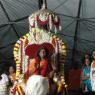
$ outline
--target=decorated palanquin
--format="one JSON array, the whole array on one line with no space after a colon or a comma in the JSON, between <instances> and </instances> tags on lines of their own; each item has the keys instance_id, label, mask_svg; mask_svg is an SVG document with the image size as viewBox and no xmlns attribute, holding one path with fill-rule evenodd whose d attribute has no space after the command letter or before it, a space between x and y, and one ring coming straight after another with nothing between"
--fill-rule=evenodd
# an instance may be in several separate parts
<instances>
[{"instance_id":1,"label":"decorated palanquin","mask_svg":"<svg viewBox=\"0 0 95 95\"><path fill-rule=\"evenodd\" d=\"M32 59L36 58L37 54L36 53L38 49L38 47L44 47L48 48L48 51L50 55L51 53L50 60L49 64L51 64L52 69L58 69L54 71L56 71L58 77L59 75L62 83L58 84L58 90L60 91L62 85L65 84L64 79L64 64L66 60L67 52L65 43L63 42L61 38L57 35L60 30L61 30L60 19L56 14L49 10L47 8L45 4L43 4L42 8L36 12L29 16L29 29L30 29L29 33L28 33L20 38L16 43L14 47L14 57L16 64L16 79L19 80L19 78L23 73L24 75L26 83L29 76L30 76L28 71L31 57ZM56 77L53 79L56 83L59 78L57 79L58 78ZM52 46L53 48L53 49L51 48ZM45 71L48 72L48 71L49 70Z\"/></svg>"}]
</instances>

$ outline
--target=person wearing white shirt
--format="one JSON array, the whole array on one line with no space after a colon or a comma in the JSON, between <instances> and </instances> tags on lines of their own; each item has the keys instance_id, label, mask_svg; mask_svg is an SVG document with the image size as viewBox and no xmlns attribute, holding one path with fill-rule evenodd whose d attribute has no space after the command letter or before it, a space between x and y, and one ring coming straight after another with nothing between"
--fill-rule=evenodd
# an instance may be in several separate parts
<instances>
[{"instance_id":1,"label":"person wearing white shirt","mask_svg":"<svg viewBox=\"0 0 95 95\"><path fill-rule=\"evenodd\" d=\"M48 81L45 77L38 75L32 75L28 80L26 86L26 94L24 95L48 95L49 91L49 85Z\"/></svg>"},{"instance_id":2,"label":"person wearing white shirt","mask_svg":"<svg viewBox=\"0 0 95 95\"><path fill-rule=\"evenodd\" d=\"M8 95L7 87L8 83L8 78L6 74L3 74L1 68L0 69L0 95Z\"/></svg>"}]
</instances>

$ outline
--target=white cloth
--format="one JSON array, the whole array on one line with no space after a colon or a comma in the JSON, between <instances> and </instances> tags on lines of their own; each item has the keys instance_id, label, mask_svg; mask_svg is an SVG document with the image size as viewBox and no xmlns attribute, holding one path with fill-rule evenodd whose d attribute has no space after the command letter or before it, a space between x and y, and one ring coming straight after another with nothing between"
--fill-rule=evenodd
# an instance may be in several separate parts
<instances>
[{"instance_id":1,"label":"white cloth","mask_svg":"<svg viewBox=\"0 0 95 95\"><path fill-rule=\"evenodd\" d=\"M30 77L27 82L26 89L26 95L47 95L47 94L49 91L49 84L46 78L39 75L34 75Z\"/></svg>"},{"instance_id":2,"label":"white cloth","mask_svg":"<svg viewBox=\"0 0 95 95\"><path fill-rule=\"evenodd\" d=\"M0 95L8 95L7 91L8 79L7 75L5 74L3 74L1 75L2 79L0 81Z\"/></svg>"}]
</instances>

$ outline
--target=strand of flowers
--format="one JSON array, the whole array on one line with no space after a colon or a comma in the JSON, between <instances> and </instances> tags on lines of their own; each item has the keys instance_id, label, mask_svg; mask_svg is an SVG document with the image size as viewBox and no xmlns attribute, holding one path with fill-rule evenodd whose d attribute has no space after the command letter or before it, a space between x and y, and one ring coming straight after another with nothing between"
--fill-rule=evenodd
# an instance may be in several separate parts
<instances>
[{"instance_id":1,"label":"strand of flowers","mask_svg":"<svg viewBox=\"0 0 95 95\"><path fill-rule=\"evenodd\" d=\"M18 78L21 73L21 66L20 62L19 58L20 60L19 55L19 51L21 43L21 41L25 43L26 39L29 37L29 33L19 39L17 42L14 47L13 54L14 52L14 59L16 63L16 79L18 79ZM22 54L22 56L23 56L23 55Z\"/></svg>"}]
</instances>

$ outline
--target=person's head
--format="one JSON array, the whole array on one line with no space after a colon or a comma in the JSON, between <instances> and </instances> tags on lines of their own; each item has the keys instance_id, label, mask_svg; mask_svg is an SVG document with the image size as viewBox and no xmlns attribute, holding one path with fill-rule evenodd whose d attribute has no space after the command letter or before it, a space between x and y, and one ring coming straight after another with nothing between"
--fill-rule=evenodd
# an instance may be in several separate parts
<instances>
[{"instance_id":1,"label":"person's head","mask_svg":"<svg viewBox=\"0 0 95 95\"><path fill-rule=\"evenodd\" d=\"M94 60L95 58L95 49L92 54L93 58Z\"/></svg>"},{"instance_id":2,"label":"person's head","mask_svg":"<svg viewBox=\"0 0 95 95\"><path fill-rule=\"evenodd\" d=\"M9 69L9 73L11 74L15 72L15 67L14 66L10 66Z\"/></svg>"},{"instance_id":3,"label":"person's head","mask_svg":"<svg viewBox=\"0 0 95 95\"><path fill-rule=\"evenodd\" d=\"M90 58L90 54L86 53L85 55L85 59L88 58Z\"/></svg>"},{"instance_id":4,"label":"person's head","mask_svg":"<svg viewBox=\"0 0 95 95\"><path fill-rule=\"evenodd\" d=\"M25 91L26 95L47 95L49 92L49 84L46 78L39 75L32 75L28 80L26 86L26 93Z\"/></svg>"},{"instance_id":5,"label":"person's head","mask_svg":"<svg viewBox=\"0 0 95 95\"><path fill-rule=\"evenodd\" d=\"M85 66L89 66L90 64L90 59L88 58L86 58L84 62L85 64Z\"/></svg>"},{"instance_id":6,"label":"person's head","mask_svg":"<svg viewBox=\"0 0 95 95\"><path fill-rule=\"evenodd\" d=\"M37 54L40 59L43 58L44 58L48 57L49 53L48 54L48 49L46 48L42 48L40 49L39 49Z\"/></svg>"},{"instance_id":7,"label":"person's head","mask_svg":"<svg viewBox=\"0 0 95 95\"><path fill-rule=\"evenodd\" d=\"M41 44L36 44L28 45L25 49L25 53L29 58L33 58L38 57L38 59L42 57L46 58L44 57L48 57L52 55L54 55L52 54L56 51L55 50L54 46L50 43L43 43Z\"/></svg>"},{"instance_id":8,"label":"person's head","mask_svg":"<svg viewBox=\"0 0 95 95\"><path fill-rule=\"evenodd\" d=\"M91 61L91 57L90 53L85 53L85 54L82 59L82 63L84 63L85 59L90 59Z\"/></svg>"}]
</instances>

